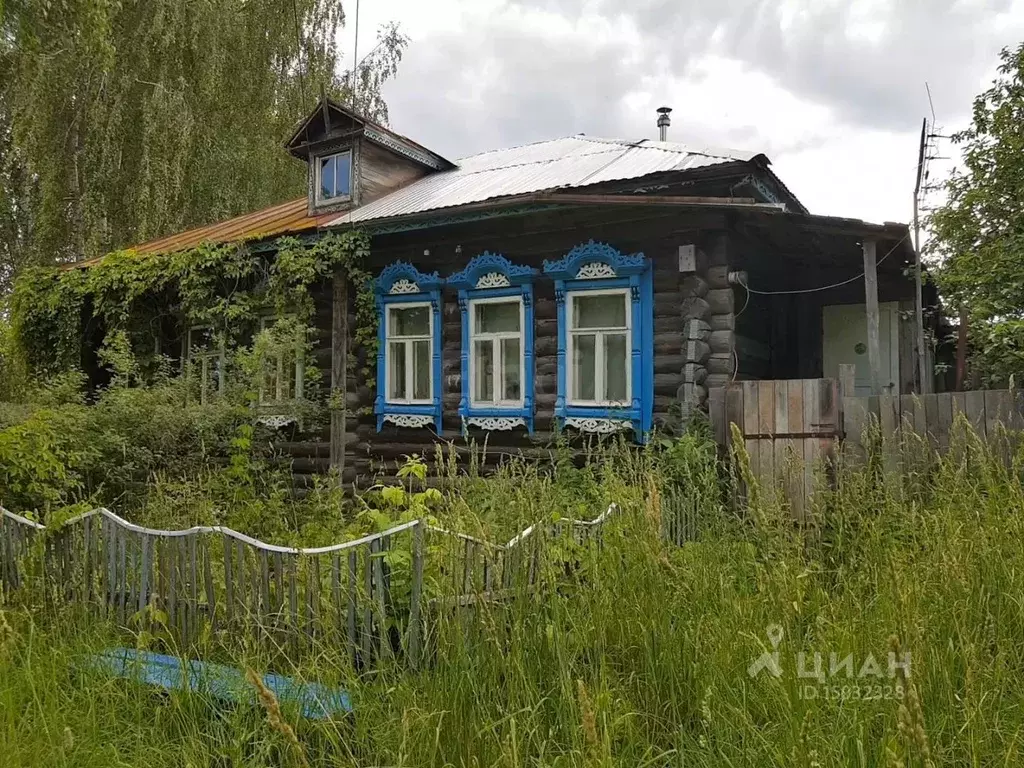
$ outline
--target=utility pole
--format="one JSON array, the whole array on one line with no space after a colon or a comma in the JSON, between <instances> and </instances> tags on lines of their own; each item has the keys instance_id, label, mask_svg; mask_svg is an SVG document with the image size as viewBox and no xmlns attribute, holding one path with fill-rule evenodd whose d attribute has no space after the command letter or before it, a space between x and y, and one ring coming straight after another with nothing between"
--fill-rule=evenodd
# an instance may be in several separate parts
<instances>
[{"instance_id":1,"label":"utility pole","mask_svg":"<svg viewBox=\"0 0 1024 768\"><path fill-rule=\"evenodd\" d=\"M919 394L929 394L932 388L931 378L927 371L923 317L923 296L919 214L920 198L925 171L928 125L927 118L923 118L919 148L919 154L913 204L913 216L915 263L915 322L919 387Z\"/></svg>"}]
</instances>

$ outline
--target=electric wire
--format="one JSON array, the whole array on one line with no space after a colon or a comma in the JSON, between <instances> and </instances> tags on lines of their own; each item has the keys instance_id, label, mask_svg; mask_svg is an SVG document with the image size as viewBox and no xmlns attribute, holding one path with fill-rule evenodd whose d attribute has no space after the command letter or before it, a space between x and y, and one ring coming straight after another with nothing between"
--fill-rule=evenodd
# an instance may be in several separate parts
<instances>
[{"instance_id":1,"label":"electric wire","mask_svg":"<svg viewBox=\"0 0 1024 768\"><path fill-rule=\"evenodd\" d=\"M812 288L776 291L762 291L750 288L744 282L738 281L749 293L757 295L796 295L807 294L829 290L840 287L854 282L864 277L865 273L863 270L856 275L848 279L832 284L824 286ZM901 245L907 240L908 235L904 235L882 258L877 261L876 266L882 264Z\"/></svg>"},{"instance_id":2,"label":"electric wire","mask_svg":"<svg viewBox=\"0 0 1024 768\"><path fill-rule=\"evenodd\" d=\"M747 309L752 294L769 296L774 295L800 295L829 290L849 284L862 278L866 272L862 270L859 274L847 280L825 286L808 289L802 289L786 291L759 291L751 288L742 280L737 280L738 284L742 286L747 294L742 308L735 315L736 319ZM877 261L876 266L882 263L907 240L908 235L904 235L882 258ZM733 362L733 371L730 381L735 382L738 372L739 364L737 352L734 348L732 352Z\"/></svg>"}]
</instances>

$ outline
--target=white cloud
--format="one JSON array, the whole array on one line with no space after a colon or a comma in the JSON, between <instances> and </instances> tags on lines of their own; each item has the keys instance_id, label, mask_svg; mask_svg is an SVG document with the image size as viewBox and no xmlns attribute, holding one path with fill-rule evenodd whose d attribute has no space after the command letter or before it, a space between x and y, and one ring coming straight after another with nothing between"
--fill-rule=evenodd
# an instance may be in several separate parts
<instances>
[{"instance_id":1,"label":"white cloud","mask_svg":"<svg viewBox=\"0 0 1024 768\"><path fill-rule=\"evenodd\" d=\"M881 220L905 220L909 217L920 120L929 110L923 82L932 85L940 125L951 131L969 120L971 99L993 75L999 48L1024 39L1024 0L691 0L632 0L626 5L617 0L378 0L361 7L361 49L369 50L373 31L384 21L397 20L412 40L397 79L386 87L393 128L450 157L579 132L621 138L655 137L655 108L664 104L675 107L670 138L713 146L730 146L767 153L780 176L813 212ZM349 23L341 45L351 52L354 5L348 3Z\"/></svg>"}]
</instances>

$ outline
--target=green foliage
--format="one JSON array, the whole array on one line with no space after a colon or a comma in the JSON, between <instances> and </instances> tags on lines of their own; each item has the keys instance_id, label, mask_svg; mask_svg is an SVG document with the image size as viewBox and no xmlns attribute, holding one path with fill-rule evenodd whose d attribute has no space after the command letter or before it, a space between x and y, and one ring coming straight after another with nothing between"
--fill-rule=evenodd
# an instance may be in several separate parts
<instances>
[{"instance_id":1,"label":"green foliage","mask_svg":"<svg viewBox=\"0 0 1024 768\"><path fill-rule=\"evenodd\" d=\"M0 403L8 403L20 400L24 394L24 385L28 378L24 363L18 349L11 325L2 305L0 305Z\"/></svg>"},{"instance_id":2,"label":"green foliage","mask_svg":"<svg viewBox=\"0 0 1024 768\"><path fill-rule=\"evenodd\" d=\"M78 402L56 402L68 394L58 387L40 394L41 405L29 404L21 418L6 426L0 424L0 498L7 508L39 511L45 515L83 500L131 510L149 491L147 485L157 473L190 478L206 471L210 463L227 454L229 441L238 424L251 418L249 412L223 403L204 406L186 404L184 383L176 382L152 388L116 388L106 391L91 406Z\"/></svg>"},{"instance_id":3,"label":"green foliage","mask_svg":"<svg viewBox=\"0 0 1024 768\"><path fill-rule=\"evenodd\" d=\"M369 253L368 238L358 231L326 234L309 243L293 238L278 238L274 258L268 261L244 243L208 244L165 255L140 255L131 251L113 252L86 269L27 268L17 281L11 300L11 333L18 358L37 375L51 375L76 368L81 357L85 318L99 318L108 334L102 361L112 364L122 383L132 383L141 376L135 357L148 367L157 366L153 325L163 313L183 317L187 323L211 326L228 349L238 349L263 314L288 315L290 321L265 338L255 358L252 348L242 362L249 390L256 390L264 365L286 344L295 344L301 335L302 355L310 352L306 330L313 321L314 308L309 288L329 279L335 270L346 270L357 291L358 319L361 325L356 338L374 340L366 353L371 360L375 355L377 313L367 311L365 295L370 293L370 275L361 267ZM316 384L315 365L308 360L309 382Z\"/></svg>"},{"instance_id":4,"label":"green foliage","mask_svg":"<svg viewBox=\"0 0 1024 768\"><path fill-rule=\"evenodd\" d=\"M1024 43L1002 51L999 75L992 87L975 99L972 126L954 136L954 141L963 146L963 170L955 172L946 185L949 201L931 216L932 248L940 263L937 275L940 288L949 303L969 309L973 373L989 386L1005 386L1010 374L1020 372L1024 363L1024 176Z\"/></svg>"},{"instance_id":5,"label":"green foliage","mask_svg":"<svg viewBox=\"0 0 1024 768\"><path fill-rule=\"evenodd\" d=\"M770 492L753 495L755 525L721 525L680 547L659 540L644 489L661 477L700 477L705 453L696 438L658 453L598 453L562 486L523 467L490 482L471 478L474 509L489 487L496 504L533 499L533 514L551 513L569 487L587 487L622 500L622 518L602 530L600 546L584 548L560 541L538 552L539 585L455 611L430 604L427 661L417 673L385 661L371 672L354 671L347 648L332 635L321 639L311 658L296 665L246 647L216 659L239 667L282 672L342 687L351 694L356 717L312 724L284 707L310 766L556 766L567 768L658 766L904 766L1021 765L1024 633L1024 494L1021 455L1010 466L966 433L944 458L928 455L928 471L888 471L879 456L860 466L838 465L833 488L815 509L821 526L803 531L776 514ZM62 609L56 616L9 604L0 610L0 731L9 765L94 765L287 765L290 758L258 709L214 704L200 692L156 695L143 686L115 683L81 659L126 642L107 627ZM139 616L139 643L158 646L166 618L146 609ZM458 542L449 568L436 572L436 585L461 583ZM781 673L749 674L750 663L777 651ZM907 678L889 675L889 653L912 656ZM878 664L882 677L855 677L869 656ZM850 655L855 670L849 678L840 664ZM406 562L384 560L401 574Z\"/></svg>"},{"instance_id":6,"label":"green foliage","mask_svg":"<svg viewBox=\"0 0 1024 768\"><path fill-rule=\"evenodd\" d=\"M353 85L337 45L345 17L340 3L329 0L208 0L202 3L173 0L7 0L0 23L0 293L17 267L99 255L119 247L233 216L305 194L305 166L282 150L281 143L316 102L322 85L332 97L346 103ZM376 121L388 120L379 87L396 71L407 41L393 25L382 28L377 47L357 66L358 108Z\"/></svg>"},{"instance_id":7,"label":"green foliage","mask_svg":"<svg viewBox=\"0 0 1024 768\"><path fill-rule=\"evenodd\" d=\"M7 504L12 504L21 509L47 509L70 498L80 487L82 481L73 468L83 459L73 442L68 440L68 422L51 410L40 410L21 423L0 431L0 493Z\"/></svg>"}]
</instances>

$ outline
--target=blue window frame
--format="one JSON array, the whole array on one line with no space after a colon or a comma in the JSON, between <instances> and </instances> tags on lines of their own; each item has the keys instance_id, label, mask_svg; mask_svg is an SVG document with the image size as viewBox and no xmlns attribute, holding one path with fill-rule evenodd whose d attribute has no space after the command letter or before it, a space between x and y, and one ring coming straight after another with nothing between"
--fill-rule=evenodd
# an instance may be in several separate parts
<instances>
[{"instance_id":1,"label":"blue window frame","mask_svg":"<svg viewBox=\"0 0 1024 768\"><path fill-rule=\"evenodd\" d=\"M532 434L534 429L534 332L533 280L540 273L534 268L512 264L505 256L485 251L472 259L463 270L448 277L447 284L458 289L462 334L461 359L462 392L459 409L464 434L471 425L488 430L509 430L522 426Z\"/></svg>"},{"instance_id":2,"label":"blue window frame","mask_svg":"<svg viewBox=\"0 0 1024 768\"><path fill-rule=\"evenodd\" d=\"M442 428L442 354L441 291L443 280L435 273L422 273L409 263L398 261L386 267L373 283L379 318L377 368L377 393L375 404L378 432L387 421L397 426L417 428L432 425L440 435Z\"/></svg>"},{"instance_id":3,"label":"blue window frame","mask_svg":"<svg viewBox=\"0 0 1024 768\"><path fill-rule=\"evenodd\" d=\"M560 426L601 433L632 429L638 442L645 442L652 428L653 412L653 289L650 261L641 253L626 255L609 245L591 240L573 248L559 261L544 261L544 273L554 279L558 326L556 418Z\"/></svg>"}]
</instances>

